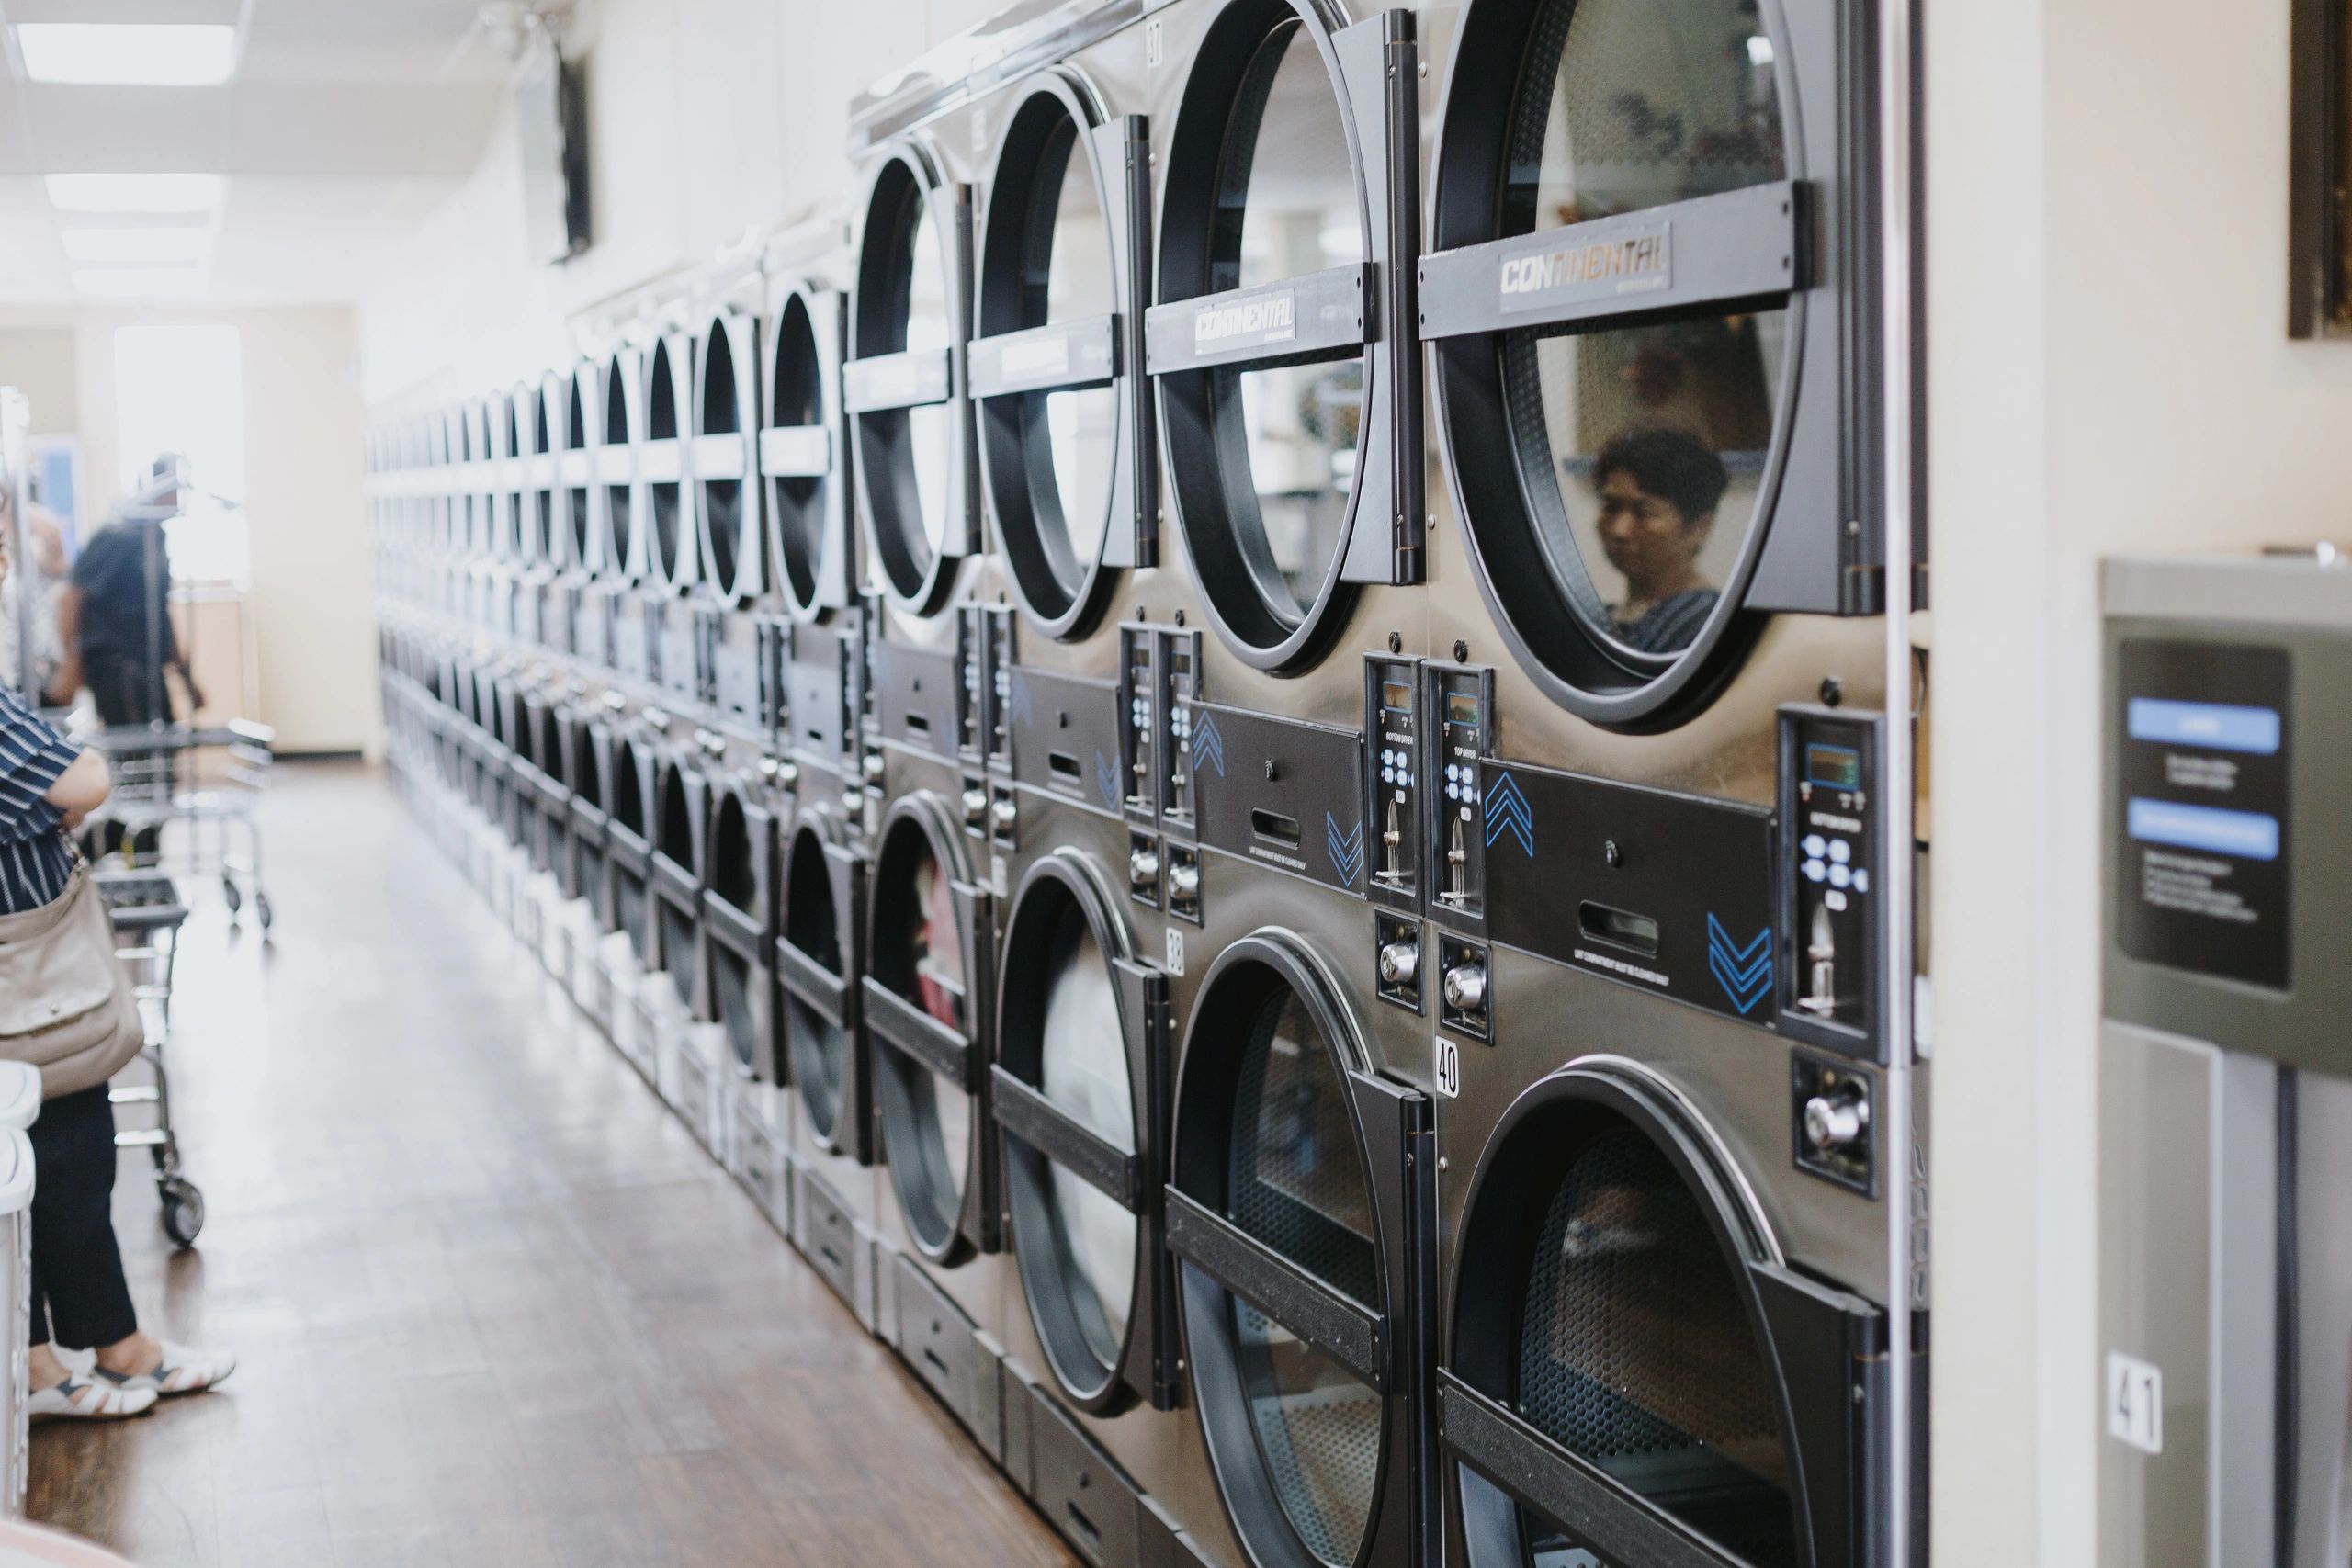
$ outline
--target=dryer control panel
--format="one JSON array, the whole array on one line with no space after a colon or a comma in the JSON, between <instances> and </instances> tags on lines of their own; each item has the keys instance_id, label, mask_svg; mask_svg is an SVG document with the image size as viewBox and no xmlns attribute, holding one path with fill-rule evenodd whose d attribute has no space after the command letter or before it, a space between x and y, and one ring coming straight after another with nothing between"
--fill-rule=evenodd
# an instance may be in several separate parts
<instances>
[{"instance_id":1,"label":"dryer control panel","mask_svg":"<svg viewBox=\"0 0 2352 1568\"><path fill-rule=\"evenodd\" d=\"M1374 900L1410 907L1418 900L1422 840L1420 773L1423 766L1419 660L1401 656L1371 656L1365 660L1366 741L1364 750L1367 806L1365 823L1372 839L1367 889Z\"/></svg>"},{"instance_id":2,"label":"dryer control panel","mask_svg":"<svg viewBox=\"0 0 2352 1568\"><path fill-rule=\"evenodd\" d=\"M1881 974L1876 845L1883 807L1878 788L1883 728L1881 715L1793 704L1778 710L1780 903L1779 1022L1785 1032L1851 1056L1876 1055Z\"/></svg>"}]
</instances>

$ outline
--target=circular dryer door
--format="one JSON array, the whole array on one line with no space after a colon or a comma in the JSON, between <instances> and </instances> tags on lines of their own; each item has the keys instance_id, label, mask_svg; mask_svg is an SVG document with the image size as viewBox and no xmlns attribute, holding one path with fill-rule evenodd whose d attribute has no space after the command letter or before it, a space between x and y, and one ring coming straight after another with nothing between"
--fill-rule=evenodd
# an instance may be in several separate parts
<instances>
[{"instance_id":1,"label":"circular dryer door","mask_svg":"<svg viewBox=\"0 0 2352 1568\"><path fill-rule=\"evenodd\" d=\"M1356 1029L1317 964L1292 937L1262 932L1230 945L1211 968L1186 1030L1167 1224L1170 1247L1181 1260L1183 1338L1203 1426L1227 1510L1255 1561L1268 1568L1343 1568L1364 1561L1382 1511L1384 1472L1404 1399L1395 1398L1383 1254L1387 1242L1367 1162L1367 1138L1350 1074L1363 1059Z\"/></svg>"},{"instance_id":2,"label":"circular dryer door","mask_svg":"<svg viewBox=\"0 0 2352 1568\"><path fill-rule=\"evenodd\" d=\"M1147 1140L1152 1055L1145 991L1158 980L1133 967L1133 940L1105 876L1079 852L1065 850L1039 860L1023 877L1005 927L993 1112L1001 1131L1011 1235L1031 1314L1056 1382L1073 1403L1102 1413L1122 1407L1150 1393L1159 1272L1148 1198L1157 1139Z\"/></svg>"},{"instance_id":3,"label":"circular dryer door","mask_svg":"<svg viewBox=\"0 0 2352 1568\"><path fill-rule=\"evenodd\" d=\"M1742 611L1795 448L1804 448L1814 491L1786 494L1792 526L1825 526L1821 559L1841 558L1838 367L1823 366L1799 421L1798 370L1805 348L1799 153L1788 108L1796 74L1774 0L1478 0L1466 10L1440 156L1435 257L1424 286L1425 330L1437 339L1441 422L1448 469L1485 592L1521 660L1558 702L1595 722L1628 728L1669 724L1713 694L1757 627Z\"/></svg>"},{"instance_id":4,"label":"circular dryer door","mask_svg":"<svg viewBox=\"0 0 2352 1568\"><path fill-rule=\"evenodd\" d=\"M542 382L526 382L514 391L525 438L524 453L528 460L522 521L522 558L527 564L546 566L560 560L556 522L558 495L552 464L560 408L553 400L560 383L550 378Z\"/></svg>"},{"instance_id":5,"label":"circular dryer door","mask_svg":"<svg viewBox=\"0 0 2352 1568\"><path fill-rule=\"evenodd\" d=\"M895 802L883 828L870 886L865 1017L873 1044L875 1085L886 1159L910 1237L925 1257L953 1264L994 1242L993 1210L984 1177L993 1167L993 1152L981 1134L979 1067L985 1063L981 1021L985 1013L986 897L972 878L956 818L937 796L922 791Z\"/></svg>"},{"instance_id":6,"label":"circular dryer door","mask_svg":"<svg viewBox=\"0 0 2352 1568\"><path fill-rule=\"evenodd\" d=\"M1013 113L998 152L979 266L970 371L981 457L1013 590L1035 624L1057 638L1083 636L1101 611L1106 548L1123 525L1130 536L1125 547L1107 553L1121 561L1132 560L1134 439L1117 333L1134 305L1119 268L1128 248L1126 187L1114 185L1095 146L1098 118L1081 91L1059 75L1047 75ZM1116 214L1124 232L1114 244L1111 218Z\"/></svg>"},{"instance_id":7,"label":"circular dryer door","mask_svg":"<svg viewBox=\"0 0 2352 1568\"><path fill-rule=\"evenodd\" d=\"M695 423L696 440L693 466L704 577L720 597L738 602L756 596L763 589L755 490L751 480L749 433L756 414L756 322L724 310L710 319L699 342Z\"/></svg>"},{"instance_id":8,"label":"circular dryer door","mask_svg":"<svg viewBox=\"0 0 2352 1568\"><path fill-rule=\"evenodd\" d=\"M776 310L768 344L768 395L760 467L767 480L769 547L787 610L800 620L848 603L850 538L837 389L842 346L842 300L833 292L804 285L788 291Z\"/></svg>"},{"instance_id":9,"label":"circular dryer door","mask_svg":"<svg viewBox=\"0 0 2352 1568\"><path fill-rule=\"evenodd\" d=\"M1633 1068L1573 1066L1531 1089L1507 1115L1474 1177L1453 1280L1453 1319L1443 1399L1446 1441L1456 1458L1464 1536L1473 1568L1637 1557L1660 1540L1683 1544L1680 1561L1791 1568L1817 1560L1804 1539L1805 1503L1792 1460L1786 1396L1753 1268L1774 1263L1769 1235L1722 1157L1669 1092ZM1521 1504L1498 1482L1507 1475L1517 1496L1544 1495L1549 1506ZM1845 1404L1842 1371L1831 1402Z\"/></svg>"},{"instance_id":10,"label":"circular dryer door","mask_svg":"<svg viewBox=\"0 0 2352 1568\"><path fill-rule=\"evenodd\" d=\"M657 795L652 848L659 898L659 932L662 967L685 1002L696 1004L700 990L698 980L702 954L700 892L704 876L708 786L704 775L674 756L665 757L656 767Z\"/></svg>"},{"instance_id":11,"label":"circular dryer door","mask_svg":"<svg viewBox=\"0 0 2352 1568\"><path fill-rule=\"evenodd\" d=\"M953 586L955 562L974 547L967 414L961 384L968 213L960 193L944 182L929 153L904 143L875 171L866 199L852 312L852 359L843 370L847 401L855 421L859 500L876 564L893 600L919 616L937 614Z\"/></svg>"},{"instance_id":12,"label":"circular dryer door","mask_svg":"<svg viewBox=\"0 0 2352 1568\"><path fill-rule=\"evenodd\" d=\"M695 581L698 564L695 526L684 483L680 438L685 432L685 415L693 372L689 342L683 335L658 341L646 365L645 438L649 447L640 457L649 524L649 570L657 581L681 592Z\"/></svg>"},{"instance_id":13,"label":"circular dryer door","mask_svg":"<svg viewBox=\"0 0 2352 1568\"><path fill-rule=\"evenodd\" d=\"M1167 154L1157 307L1151 314L1149 368L1159 379L1168 477L1201 592L1218 632L1250 663L1285 672L1313 661L1345 618L1352 591L1342 577L1366 445L1376 311L1368 291L1365 177L1336 53L1317 7L1272 0L1232 0L1206 33L1189 78Z\"/></svg>"},{"instance_id":14,"label":"circular dryer door","mask_svg":"<svg viewBox=\"0 0 2352 1568\"><path fill-rule=\"evenodd\" d=\"M863 1060L856 1044L858 879L856 863L844 843L837 822L820 810L804 810L796 826L785 861L783 931L777 952L780 981L785 988L789 1067L813 1137L826 1151L865 1157L868 1148Z\"/></svg>"}]
</instances>

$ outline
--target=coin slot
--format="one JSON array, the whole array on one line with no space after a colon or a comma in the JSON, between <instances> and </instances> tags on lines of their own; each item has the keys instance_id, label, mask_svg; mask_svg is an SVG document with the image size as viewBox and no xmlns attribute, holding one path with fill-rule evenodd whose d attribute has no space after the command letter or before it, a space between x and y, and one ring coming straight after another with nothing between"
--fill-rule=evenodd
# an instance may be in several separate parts
<instances>
[{"instance_id":1,"label":"coin slot","mask_svg":"<svg viewBox=\"0 0 2352 1568\"><path fill-rule=\"evenodd\" d=\"M1251 810L1250 822L1253 834L1290 849L1296 849L1302 841L1302 831L1298 819L1283 814L1260 808Z\"/></svg>"},{"instance_id":2,"label":"coin slot","mask_svg":"<svg viewBox=\"0 0 2352 1568\"><path fill-rule=\"evenodd\" d=\"M1100 1530L1074 1503L1067 1503L1066 1513L1078 1544L1091 1562L1101 1562L1102 1540Z\"/></svg>"},{"instance_id":3,"label":"coin slot","mask_svg":"<svg viewBox=\"0 0 2352 1568\"><path fill-rule=\"evenodd\" d=\"M1578 918L1582 932L1590 939L1605 942L1655 958L1659 949L1660 926L1657 919L1587 900L1579 906Z\"/></svg>"},{"instance_id":4,"label":"coin slot","mask_svg":"<svg viewBox=\"0 0 2352 1568\"><path fill-rule=\"evenodd\" d=\"M1077 758L1069 753L1056 751L1048 754L1049 769L1057 784L1076 786L1082 783L1083 773Z\"/></svg>"}]
</instances>

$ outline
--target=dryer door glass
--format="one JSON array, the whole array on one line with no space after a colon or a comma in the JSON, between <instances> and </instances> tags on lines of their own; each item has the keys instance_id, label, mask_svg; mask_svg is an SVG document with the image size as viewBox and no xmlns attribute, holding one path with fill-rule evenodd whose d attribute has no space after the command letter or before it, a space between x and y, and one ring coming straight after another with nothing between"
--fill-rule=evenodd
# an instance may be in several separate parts
<instances>
[{"instance_id":1,"label":"dryer door glass","mask_svg":"<svg viewBox=\"0 0 2352 1568\"><path fill-rule=\"evenodd\" d=\"M626 573L638 568L634 554L637 520L631 482L606 482L604 488L609 536L610 564L615 572ZM603 438L606 447L633 446L639 436L631 400L626 389L628 379L635 374L634 361L616 355L605 371L605 405Z\"/></svg>"},{"instance_id":2,"label":"dryer door glass","mask_svg":"<svg viewBox=\"0 0 2352 1568\"><path fill-rule=\"evenodd\" d=\"M952 502L952 471L956 457L953 406L944 402L921 405L908 410L913 477L919 502L922 543L935 556L945 538ZM953 329L946 292L950 270L940 228L925 204L920 204L910 244L911 258L904 348L910 350L943 350L953 344Z\"/></svg>"},{"instance_id":3,"label":"dryer door glass","mask_svg":"<svg viewBox=\"0 0 2352 1568\"><path fill-rule=\"evenodd\" d=\"M812 1130L820 1140L833 1142L846 1130L839 1127L843 1090L849 1081L851 1043L844 1030L801 998L794 995L787 999L788 1047L794 1077ZM833 893L823 853L813 833L803 832L795 844L785 907L786 935L795 947L837 976L842 971L842 947Z\"/></svg>"},{"instance_id":4,"label":"dryer door glass","mask_svg":"<svg viewBox=\"0 0 2352 1568\"><path fill-rule=\"evenodd\" d=\"M674 442L682 433L679 380L685 368L678 365L666 341L656 346L649 370L646 436L651 442ZM651 564L655 574L664 581L676 581L680 570L684 541L680 484L663 480L649 483L647 491L651 512L653 558Z\"/></svg>"},{"instance_id":5,"label":"dryer door glass","mask_svg":"<svg viewBox=\"0 0 2352 1568\"><path fill-rule=\"evenodd\" d=\"M1279 987L1260 1008L1245 1042L1233 1100L1227 1215L1235 1224L1357 1303L1379 1301L1371 1203L1346 1091L1318 1027L1296 994ZM1351 1564L1370 1520L1381 1453L1384 1411L1379 1394L1245 1302L1230 1298L1236 1348L1249 1417L1275 1495L1300 1542L1322 1563Z\"/></svg>"},{"instance_id":6,"label":"dryer door glass","mask_svg":"<svg viewBox=\"0 0 2352 1568\"><path fill-rule=\"evenodd\" d=\"M943 1250L954 1242L961 1218L971 1153L973 1105L969 1093L914 1058L886 1044L876 1059L891 1177L910 1231L927 1247ZM896 911L896 928L876 931L875 973L936 1021L959 1035L967 1032L970 993L951 880L919 830L902 826L899 842L914 841L922 847L904 859L887 851L881 863L885 877L903 864L910 882L877 893L879 909Z\"/></svg>"},{"instance_id":7,"label":"dryer door glass","mask_svg":"<svg viewBox=\"0 0 2352 1568\"><path fill-rule=\"evenodd\" d=\"M977 327L982 340L1060 328L1001 345L976 344L974 391L981 400L983 450L1009 569L1025 608L1054 636L1070 636L1102 555L1120 460L1121 398L1111 339L1121 299L1102 191L1102 175L1070 97L1057 84L1034 91L1014 114L999 153L982 259Z\"/></svg>"},{"instance_id":8,"label":"dryer door glass","mask_svg":"<svg viewBox=\"0 0 2352 1568\"><path fill-rule=\"evenodd\" d=\"M806 607L816 604L826 544L828 487L834 481L829 473L780 475L771 480L770 516L776 560L794 604ZM787 299L778 321L767 416L770 426L822 429L826 415L825 378L808 301L797 292Z\"/></svg>"},{"instance_id":9,"label":"dryer door glass","mask_svg":"<svg viewBox=\"0 0 2352 1568\"><path fill-rule=\"evenodd\" d=\"M1752 520L1783 385L1785 310L1770 309L1571 335L1518 332L1505 341L1505 388L1532 506L1565 596L1598 632L1634 654L1672 654L1690 646L1713 612ZM1750 0L1550 0L1534 25L1527 86L1515 109L1505 203L1505 232L1554 229L1781 180L1785 173L1772 45Z\"/></svg>"},{"instance_id":10,"label":"dryer door glass","mask_svg":"<svg viewBox=\"0 0 2352 1568\"><path fill-rule=\"evenodd\" d=\"M1313 39L1291 23L1262 45L1250 70L1228 131L1222 183L1227 201L1240 206L1238 231L1220 262L1220 288L1248 288L1361 262L1364 255L1358 197L1340 104ZM1246 466L1256 502L1254 520L1238 514L1234 524L1283 616L1294 622L1313 605L1340 545L1359 443L1364 364L1357 355L1312 364L1258 369L1228 367L1216 372L1216 395L1224 412L1246 435Z\"/></svg>"},{"instance_id":11,"label":"dryer door glass","mask_svg":"<svg viewBox=\"0 0 2352 1568\"><path fill-rule=\"evenodd\" d=\"M1525 1205L1531 1238L1517 1350L1517 1407L1530 1425L1636 1495L1758 1568L1794 1568L1803 1561L1794 1536L1788 1466L1775 1400L1736 1278L1700 1200L1648 1135L1620 1116L1590 1122L1568 1147L1549 1191L1512 1191L1493 1200ZM1548 1520L1522 1509L1525 1551L1533 1564L1575 1561L1573 1546Z\"/></svg>"},{"instance_id":12,"label":"dryer door glass","mask_svg":"<svg viewBox=\"0 0 2352 1568\"><path fill-rule=\"evenodd\" d=\"M1109 964L1081 909L1072 901L1055 930L1039 1053L1041 1089L1057 1107L1124 1153L1135 1152L1134 1100L1125 1047ZM1136 1217L1113 1197L1059 1164L1049 1164L1054 1223L1071 1267L1068 1288L1074 1323L1091 1357L1105 1368L1117 1363L1132 1309L1138 1236Z\"/></svg>"},{"instance_id":13,"label":"dryer door glass","mask_svg":"<svg viewBox=\"0 0 2352 1568\"><path fill-rule=\"evenodd\" d=\"M750 331L749 325L721 315L707 326L695 433L705 435L741 434L743 426L735 367L734 333ZM703 540L709 558L705 563L708 581L723 595L736 592L744 486L738 479L698 479L704 526Z\"/></svg>"},{"instance_id":14,"label":"dryer door glass","mask_svg":"<svg viewBox=\"0 0 2352 1568\"><path fill-rule=\"evenodd\" d=\"M566 512L569 530L569 564L582 570L598 570L604 564L592 554L591 516L591 491L585 485L568 486ZM585 384L592 373L584 366L569 379L565 403L564 451L584 453L589 446L587 434L589 392Z\"/></svg>"}]
</instances>

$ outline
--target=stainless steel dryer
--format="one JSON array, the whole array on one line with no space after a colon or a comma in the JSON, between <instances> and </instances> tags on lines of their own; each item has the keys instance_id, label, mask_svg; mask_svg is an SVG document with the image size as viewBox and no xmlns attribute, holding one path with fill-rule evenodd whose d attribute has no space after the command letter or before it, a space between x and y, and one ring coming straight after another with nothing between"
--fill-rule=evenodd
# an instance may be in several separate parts
<instances>
[{"instance_id":1,"label":"stainless steel dryer","mask_svg":"<svg viewBox=\"0 0 2352 1568\"><path fill-rule=\"evenodd\" d=\"M553 679L536 682L524 694L515 773L523 783L526 813L526 845L533 869L554 879L560 891L569 893L566 863L570 857L570 793L566 781L565 689Z\"/></svg>"},{"instance_id":2,"label":"stainless steel dryer","mask_svg":"<svg viewBox=\"0 0 2352 1568\"><path fill-rule=\"evenodd\" d=\"M729 291L727 300L706 311L698 334L689 464L701 562L703 698L716 724L754 744L764 743L772 722L772 675L781 626L769 599L763 486L757 466L761 408L762 329L758 316L760 279L755 273Z\"/></svg>"},{"instance_id":3,"label":"stainless steel dryer","mask_svg":"<svg viewBox=\"0 0 2352 1568\"><path fill-rule=\"evenodd\" d=\"M706 592L698 513L700 492L691 470L691 430L697 349L690 332L682 325L667 324L646 352L645 439L638 454L646 507L643 530L647 550L646 614L652 678L670 705L689 713L707 700L707 648L716 626L717 609Z\"/></svg>"},{"instance_id":4,"label":"stainless steel dryer","mask_svg":"<svg viewBox=\"0 0 2352 1568\"><path fill-rule=\"evenodd\" d=\"M488 439L486 457L487 497L487 536L484 548L488 626L492 635L507 642L517 637L516 592L520 550L520 512L524 491L517 407L509 392L501 389L487 395Z\"/></svg>"},{"instance_id":5,"label":"stainless steel dryer","mask_svg":"<svg viewBox=\"0 0 2352 1568\"><path fill-rule=\"evenodd\" d=\"M774 946L777 934L780 830L790 830L791 800L776 787L782 771L774 756L764 756L747 765L731 768L715 779L703 911L709 1015L725 1029L735 1070L749 1082L778 1086L786 1081L783 1026L776 987Z\"/></svg>"},{"instance_id":6,"label":"stainless steel dryer","mask_svg":"<svg viewBox=\"0 0 2352 1568\"><path fill-rule=\"evenodd\" d=\"M791 1083L792 1241L869 1330L877 1326L876 1223L882 1201L875 1159L870 1076L861 1016L868 806L862 764L865 655L848 425L841 385L847 303L842 284L854 268L833 238L820 236L812 246L794 246L773 265L763 371L767 391L759 455L767 491L769 541L785 626L775 639L777 784L792 795L792 820L780 838L778 933L774 952L783 1012L784 1069Z\"/></svg>"},{"instance_id":7,"label":"stainless steel dryer","mask_svg":"<svg viewBox=\"0 0 2352 1568\"><path fill-rule=\"evenodd\" d=\"M570 849L559 877L568 897L587 900L598 931L617 930L612 908L607 851L612 752L610 731L596 709L583 705L569 710L563 731L564 780L569 793L566 823Z\"/></svg>"},{"instance_id":8,"label":"stainless steel dryer","mask_svg":"<svg viewBox=\"0 0 2352 1568\"><path fill-rule=\"evenodd\" d=\"M655 748L642 730L632 725L617 725L609 732L608 795L605 848L607 886L606 901L612 930L627 932L642 968L650 973L660 967L661 952L655 919L651 840L655 830L652 809L655 797Z\"/></svg>"},{"instance_id":9,"label":"stainless steel dryer","mask_svg":"<svg viewBox=\"0 0 2352 1568\"><path fill-rule=\"evenodd\" d=\"M1810 0L1471 0L1452 36L1416 321L1431 356L1433 427L1442 458L1430 594L1434 659L1385 666L1383 805L1399 836L1395 958L1434 1038L1445 1306L1436 1379L1447 1561L1469 1564L1855 1564L1894 1562L1922 1507L1898 1519L1894 1410L1923 1382L1924 1281L1909 1257L1905 1216L1925 1201L1909 1102L1907 884L1913 865L1909 659L1882 611L1910 601L1913 541L1898 535L1909 492L1881 438L1910 394L1883 321L1880 189L1874 39L1853 12Z\"/></svg>"}]
</instances>

